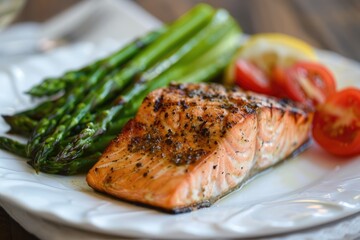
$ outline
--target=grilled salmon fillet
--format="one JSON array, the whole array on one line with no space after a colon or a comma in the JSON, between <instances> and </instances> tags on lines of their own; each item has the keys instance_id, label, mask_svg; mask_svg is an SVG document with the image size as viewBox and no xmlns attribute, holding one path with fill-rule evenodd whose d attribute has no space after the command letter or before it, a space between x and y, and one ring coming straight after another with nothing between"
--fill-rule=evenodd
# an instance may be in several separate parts
<instances>
[{"instance_id":1,"label":"grilled salmon fillet","mask_svg":"<svg viewBox=\"0 0 360 240\"><path fill-rule=\"evenodd\" d=\"M128 201L147 205L174 213L189 211L202 207L210 206L216 200L237 188L247 179L257 173L272 166L288 157L307 142L312 118L312 113L290 102L267 97L249 92L243 92L238 89L227 89L221 85L213 84L183 84L155 90L145 98L135 118L129 121L120 134L108 147L100 159L87 175L87 182L94 189Z\"/></svg>"}]
</instances>

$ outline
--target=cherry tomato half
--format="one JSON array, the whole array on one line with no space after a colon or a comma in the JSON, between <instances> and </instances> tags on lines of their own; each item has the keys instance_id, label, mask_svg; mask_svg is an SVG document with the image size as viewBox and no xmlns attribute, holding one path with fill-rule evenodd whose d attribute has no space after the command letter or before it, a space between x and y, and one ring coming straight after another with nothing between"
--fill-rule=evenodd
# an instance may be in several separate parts
<instances>
[{"instance_id":1,"label":"cherry tomato half","mask_svg":"<svg viewBox=\"0 0 360 240\"><path fill-rule=\"evenodd\" d=\"M315 140L321 146L330 153L341 156L352 156L360 154L360 89L352 88L348 88L332 95L324 104L319 107L315 113L312 132Z\"/></svg>"},{"instance_id":2,"label":"cherry tomato half","mask_svg":"<svg viewBox=\"0 0 360 240\"><path fill-rule=\"evenodd\" d=\"M259 93L265 94L272 95L274 91L273 90L270 79L266 75L261 69L254 64L247 60L242 59L238 59L236 62L235 73L235 81L237 85L246 90L253 91Z\"/></svg>"},{"instance_id":3,"label":"cherry tomato half","mask_svg":"<svg viewBox=\"0 0 360 240\"><path fill-rule=\"evenodd\" d=\"M309 62L299 62L289 68L284 70L277 68L274 71L274 81L279 84L282 88L285 95L295 101L310 105L316 106L321 103L325 102L328 97L335 93L336 89L336 84L334 78L332 74L326 67L319 63Z\"/></svg>"}]
</instances>

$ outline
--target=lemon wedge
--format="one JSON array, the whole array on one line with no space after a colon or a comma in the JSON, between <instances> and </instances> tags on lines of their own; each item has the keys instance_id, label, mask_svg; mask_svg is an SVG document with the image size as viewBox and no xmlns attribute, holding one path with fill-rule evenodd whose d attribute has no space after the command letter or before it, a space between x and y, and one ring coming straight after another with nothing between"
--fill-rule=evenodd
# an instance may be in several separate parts
<instances>
[{"instance_id":1,"label":"lemon wedge","mask_svg":"<svg viewBox=\"0 0 360 240\"><path fill-rule=\"evenodd\" d=\"M249 60L267 74L270 74L274 67L277 66L283 68L289 67L296 62L304 60L307 61L316 61L316 57L315 50L307 43L299 39L284 34L270 33L266 33L254 35L248 39L235 55L234 61L228 66L225 77L225 84L231 84L234 80L234 72L235 62L238 58Z\"/></svg>"}]
</instances>

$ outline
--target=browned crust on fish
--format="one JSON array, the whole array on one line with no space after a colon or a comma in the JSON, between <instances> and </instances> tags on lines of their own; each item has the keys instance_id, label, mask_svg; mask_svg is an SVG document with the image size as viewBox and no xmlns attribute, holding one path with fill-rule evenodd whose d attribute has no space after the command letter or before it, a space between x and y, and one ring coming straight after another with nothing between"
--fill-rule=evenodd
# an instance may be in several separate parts
<instances>
[{"instance_id":1,"label":"browned crust on fish","mask_svg":"<svg viewBox=\"0 0 360 240\"><path fill-rule=\"evenodd\" d=\"M87 183L96 190L108 193L121 199L173 213L185 212L209 206L223 196L241 187L244 182L256 174L275 165L297 152L303 150L308 137L312 114L301 106L290 101L268 98L257 94L242 92L237 89L226 89L220 85L212 84L187 84L185 85L174 85L168 88L156 90L145 99L136 117L125 126L122 132L106 150L97 164L92 168L87 176Z\"/></svg>"}]
</instances>

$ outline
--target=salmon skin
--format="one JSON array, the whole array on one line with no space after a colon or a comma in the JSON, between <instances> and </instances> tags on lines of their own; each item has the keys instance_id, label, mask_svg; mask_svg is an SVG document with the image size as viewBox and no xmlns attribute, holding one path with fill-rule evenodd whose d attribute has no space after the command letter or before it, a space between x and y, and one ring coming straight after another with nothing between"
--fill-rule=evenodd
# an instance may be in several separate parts
<instances>
[{"instance_id":1,"label":"salmon skin","mask_svg":"<svg viewBox=\"0 0 360 240\"><path fill-rule=\"evenodd\" d=\"M236 88L229 89L217 84L182 84L156 90L149 94L144 100L136 116L126 124L121 133L108 147L99 160L87 175L87 183L97 191L104 192L124 200L175 213L185 212L209 206L221 197L239 187L250 177L274 165L290 156L308 140L313 113L292 102L268 97L250 92L243 92Z\"/></svg>"}]
</instances>

